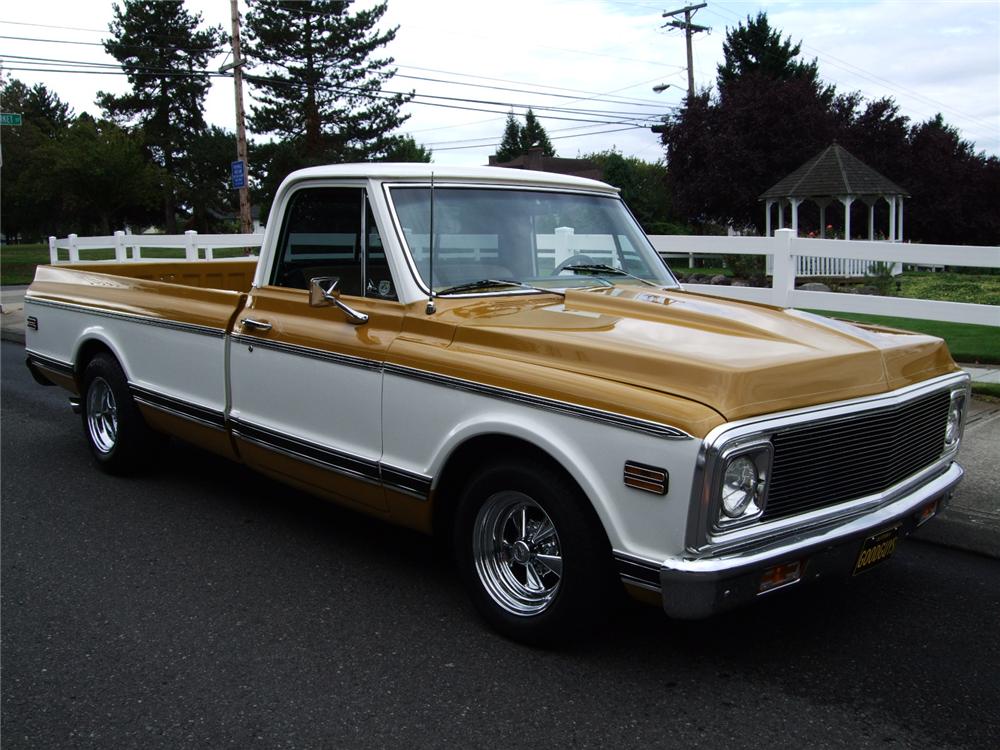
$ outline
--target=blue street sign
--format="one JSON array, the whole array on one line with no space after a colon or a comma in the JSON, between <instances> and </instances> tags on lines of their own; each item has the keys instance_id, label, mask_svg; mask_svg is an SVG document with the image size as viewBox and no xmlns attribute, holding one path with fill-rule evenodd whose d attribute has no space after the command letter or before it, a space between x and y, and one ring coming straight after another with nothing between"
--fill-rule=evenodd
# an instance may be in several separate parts
<instances>
[{"instance_id":1,"label":"blue street sign","mask_svg":"<svg viewBox=\"0 0 1000 750\"><path fill-rule=\"evenodd\" d=\"M241 160L231 162L231 173L232 189L241 189L247 187L246 172L246 163Z\"/></svg>"}]
</instances>

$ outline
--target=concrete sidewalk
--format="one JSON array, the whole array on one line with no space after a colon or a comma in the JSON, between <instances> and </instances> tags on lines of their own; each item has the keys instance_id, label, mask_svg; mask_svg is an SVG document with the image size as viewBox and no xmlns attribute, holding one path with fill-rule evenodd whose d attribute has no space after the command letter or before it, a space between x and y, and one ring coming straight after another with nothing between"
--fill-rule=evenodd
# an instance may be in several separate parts
<instances>
[{"instance_id":1,"label":"concrete sidewalk","mask_svg":"<svg viewBox=\"0 0 1000 750\"><path fill-rule=\"evenodd\" d=\"M1000 559L1000 448L1000 401L973 398L958 461L966 469L966 475L947 509L917 532L915 538L977 553ZM23 344L25 340L23 302L26 286L0 287L0 308L2 315L0 322L0 338ZM961 365L976 382L1000 384L1000 367Z\"/></svg>"}]
</instances>

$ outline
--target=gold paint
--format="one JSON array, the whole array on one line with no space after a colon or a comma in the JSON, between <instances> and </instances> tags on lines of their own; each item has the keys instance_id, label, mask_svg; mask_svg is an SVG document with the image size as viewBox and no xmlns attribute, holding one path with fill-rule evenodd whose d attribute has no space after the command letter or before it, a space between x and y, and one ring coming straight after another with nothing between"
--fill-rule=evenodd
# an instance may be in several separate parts
<instances>
[{"instance_id":1,"label":"gold paint","mask_svg":"<svg viewBox=\"0 0 1000 750\"><path fill-rule=\"evenodd\" d=\"M349 477L330 469L326 469L263 447L236 436L235 441L242 459L251 467L290 482L294 480L297 486L319 495L353 507L358 506L385 512L387 508L385 493L381 486L364 480Z\"/></svg>"},{"instance_id":2,"label":"gold paint","mask_svg":"<svg viewBox=\"0 0 1000 750\"><path fill-rule=\"evenodd\" d=\"M626 593L633 599L641 603L662 608L663 599L660 593L627 582L623 582Z\"/></svg>"},{"instance_id":3,"label":"gold paint","mask_svg":"<svg viewBox=\"0 0 1000 750\"><path fill-rule=\"evenodd\" d=\"M210 427L161 410L153 406L137 403L137 407L148 425L153 429L172 436L234 461L240 461L228 431Z\"/></svg>"}]
</instances>

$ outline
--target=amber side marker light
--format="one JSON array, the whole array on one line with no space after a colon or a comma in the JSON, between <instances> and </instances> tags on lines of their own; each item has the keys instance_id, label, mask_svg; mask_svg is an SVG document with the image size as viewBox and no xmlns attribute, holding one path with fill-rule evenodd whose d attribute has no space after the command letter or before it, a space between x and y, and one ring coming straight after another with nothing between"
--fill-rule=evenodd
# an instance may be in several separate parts
<instances>
[{"instance_id":1,"label":"amber side marker light","mask_svg":"<svg viewBox=\"0 0 1000 750\"><path fill-rule=\"evenodd\" d=\"M765 571L762 575L759 586L758 593L764 593L797 582L801 577L801 570L802 566L800 561L788 563L773 567Z\"/></svg>"},{"instance_id":2,"label":"amber side marker light","mask_svg":"<svg viewBox=\"0 0 1000 750\"><path fill-rule=\"evenodd\" d=\"M936 514L938 507L938 502L936 499L919 510L917 514L916 526L919 527L929 520Z\"/></svg>"}]
</instances>

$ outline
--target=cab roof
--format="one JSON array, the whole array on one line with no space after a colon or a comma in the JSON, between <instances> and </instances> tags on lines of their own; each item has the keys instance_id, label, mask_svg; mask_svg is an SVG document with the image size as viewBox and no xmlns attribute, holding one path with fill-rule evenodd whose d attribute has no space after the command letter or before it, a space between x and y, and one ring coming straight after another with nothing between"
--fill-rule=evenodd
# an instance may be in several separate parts
<instances>
[{"instance_id":1,"label":"cab roof","mask_svg":"<svg viewBox=\"0 0 1000 750\"><path fill-rule=\"evenodd\" d=\"M457 182L483 184L516 185L553 188L563 188L617 194L618 189L600 181L554 173L498 167L460 167L421 163L354 163L317 166L295 171L287 176L282 186L303 180L346 178L369 179L384 181L430 181L432 174L435 182Z\"/></svg>"}]
</instances>

